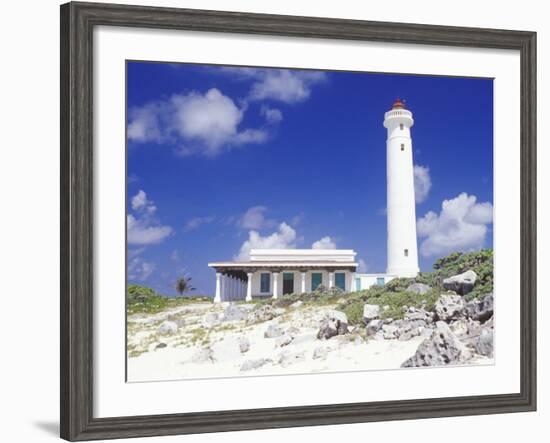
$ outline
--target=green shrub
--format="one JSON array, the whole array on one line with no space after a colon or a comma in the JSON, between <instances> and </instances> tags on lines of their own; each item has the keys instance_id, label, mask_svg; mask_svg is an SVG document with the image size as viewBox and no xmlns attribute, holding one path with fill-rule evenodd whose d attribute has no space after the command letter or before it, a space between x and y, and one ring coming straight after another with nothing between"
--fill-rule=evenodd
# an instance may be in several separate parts
<instances>
[{"instance_id":1,"label":"green shrub","mask_svg":"<svg viewBox=\"0 0 550 443\"><path fill-rule=\"evenodd\" d=\"M448 256L438 260L433 264L434 270L433 275L435 286L441 287L443 279L459 274L471 269L477 274L477 279L473 291L464 296L468 300L475 299L493 291L493 249L485 249L480 251L467 253L453 253Z\"/></svg>"},{"instance_id":2,"label":"green shrub","mask_svg":"<svg viewBox=\"0 0 550 443\"><path fill-rule=\"evenodd\" d=\"M200 296L167 297L159 294L151 288L134 284L128 285L127 292L127 312L129 315L139 313L156 313L164 310L168 308L176 307L186 303L205 302L209 302L213 301L210 297Z\"/></svg>"},{"instance_id":3,"label":"green shrub","mask_svg":"<svg viewBox=\"0 0 550 443\"><path fill-rule=\"evenodd\" d=\"M363 320L363 310L364 302L360 300L355 300L349 303L342 307L343 312L346 314L349 324L353 325L357 325L362 324Z\"/></svg>"}]
</instances>

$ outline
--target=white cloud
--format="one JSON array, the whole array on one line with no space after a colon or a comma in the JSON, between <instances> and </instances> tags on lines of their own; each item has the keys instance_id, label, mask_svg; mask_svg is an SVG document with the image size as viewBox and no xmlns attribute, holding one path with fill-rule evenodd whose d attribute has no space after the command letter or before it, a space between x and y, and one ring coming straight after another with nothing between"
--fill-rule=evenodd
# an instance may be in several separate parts
<instances>
[{"instance_id":1,"label":"white cloud","mask_svg":"<svg viewBox=\"0 0 550 443\"><path fill-rule=\"evenodd\" d=\"M416 203L420 203L426 200L430 190L432 184L431 181L430 172L428 167L418 165L414 165L414 181L415 199Z\"/></svg>"},{"instance_id":2,"label":"white cloud","mask_svg":"<svg viewBox=\"0 0 550 443\"><path fill-rule=\"evenodd\" d=\"M312 85L324 80L326 77L324 73L311 71L271 70L259 71L256 82L252 86L250 96L250 100L259 100L270 99L288 103L293 103L305 101L310 97Z\"/></svg>"},{"instance_id":3,"label":"white cloud","mask_svg":"<svg viewBox=\"0 0 550 443\"><path fill-rule=\"evenodd\" d=\"M264 105L263 105L260 110L260 114L265 117L267 123L271 124L275 124L279 123L283 120L283 116L282 112L278 109L269 107L270 106Z\"/></svg>"},{"instance_id":4,"label":"white cloud","mask_svg":"<svg viewBox=\"0 0 550 443\"><path fill-rule=\"evenodd\" d=\"M366 263L363 259L359 259L358 262L357 272L360 273L366 273L368 269L368 265Z\"/></svg>"},{"instance_id":5,"label":"white cloud","mask_svg":"<svg viewBox=\"0 0 550 443\"><path fill-rule=\"evenodd\" d=\"M492 216L493 208L490 202L477 203L477 197L463 192L453 199L443 201L440 214L430 211L417 221L417 235L424 239L421 244L420 251L424 257L441 256L457 251L464 252L483 248L488 230L487 224L492 223Z\"/></svg>"},{"instance_id":6,"label":"white cloud","mask_svg":"<svg viewBox=\"0 0 550 443\"><path fill-rule=\"evenodd\" d=\"M161 129L161 123L159 120L160 115L164 113L164 103L160 102L161 103L150 103L140 107L133 108L129 110L130 122L128 123L127 132L128 139L138 142L149 142L162 143L164 139Z\"/></svg>"},{"instance_id":7,"label":"white cloud","mask_svg":"<svg viewBox=\"0 0 550 443\"><path fill-rule=\"evenodd\" d=\"M244 214L238 221L239 226L245 229L259 230L264 228L268 228L272 227L276 225L275 221L266 217L265 214L267 212L268 208L264 206L256 206L248 209Z\"/></svg>"},{"instance_id":8,"label":"white cloud","mask_svg":"<svg viewBox=\"0 0 550 443\"><path fill-rule=\"evenodd\" d=\"M153 273L156 267L154 263L146 261L138 256L129 260L128 265L128 279L131 281L143 281L147 280L149 276Z\"/></svg>"},{"instance_id":9,"label":"white cloud","mask_svg":"<svg viewBox=\"0 0 550 443\"><path fill-rule=\"evenodd\" d=\"M187 221L184 226L184 231L187 232L197 229L202 225L212 223L215 219L215 217L211 216L208 216L204 217L195 217Z\"/></svg>"},{"instance_id":10,"label":"white cloud","mask_svg":"<svg viewBox=\"0 0 550 443\"><path fill-rule=\"evenodd\" d=\"M132 209L136 211L146 210L148 212L152 214L156 211L156 207L152 201L148 200L146 193L142 190L139 190L137 194L131 198L131 203Z\"/></svg>"},{"instance_id":11,"label":"white cloud","mask_svg":"<svg viewBox=\"0 0 550 443\"><path fill-rule=\"evenodd\" d=\"M170 226L152 225L152 222L146 218L139 219L128 213L127 220L127 238L128 244L137 245L148 245L160 243L172 233L172 229Z\"/></svg>"},{"instance_id":12,"label":"white cloud","mask_svg":"<svg viewBox=\"0 0 550 443\"><path fill-rule=\"evenodd\" d=\"M336 249L336 244L334 240L329 236L326 236L315 242L312 245L312 249Z\"/></svg>"},{"instance_id":13,"label":"white cloud","mask_svg":"<svg viewBox=\"0 0 550 443\"><path fill-rule=\"evenodd\" d=\"M493 218L493 208L492 204L488 202L480 203L473 206L465 218L467 222L475 224L487 224L492 222Z\"/></svg>"},{"instance_id":14,"label":"white cloud","mask_svg":"<svg viewBox=\"0 0 550 443\"><path fill-rule=\"evenodd\" d=\"M245 68L223 68L222 72L229 73L235 75L239 78L250 79L253 81L249 94L248 99L252 101L256 101L269 99L287 103L294 103L306 101L310 96L313 85L325 81L327 77L324 72L299 70L277 69Z\"/></svg>"},{"instance_id":15,"label":"white cloud","mask_svg":"<svg viewBox=\"0 0 550 443\"><path fill-rule=\"evenodd\" d=\"M216 88L212 88L204 94L194 91L186 94L174 95L167 100L149 104L130 110L130 121L128 127L128 138L135 142L153 142L158 144L165 143L174 146L180 155L202 155L213 157L236 146L264 143L268 138L268 133L262 129L240 128L246 108L237 106L234 101Z\"/></svg>"},{"instance_id":16,"label":"white cloud","mask_svg":"<svg viewBox=\"0 0 550 443\"><path fill-rule=\"evenodd\" d=\"M304 213L299 213L301 214L298 214L293 217L292 218L290 224L291 226L295 227L301 224L303 221L305 217Z\"/></svg>"},{"instance_id":17,"label":"white cloud","mask_svg":"<svg viewBox=\"0 0 550 443\"><path fill-rule=\"evenodd\" d=\"M152 201L148 199L146 193L141 189L136 195L132 197L131 202L132 209L136 210L136 215L130 214L127 215L127 241L129 245L144 245L157 244L161 242L173 232L171 226L163 226L154 218L154 214L157 208Z\"/></svg>"},{"instance_id":18,"label":"white cloud","mask_svg":"<svg viewBox=\"0 0 550 443\"><path fill-rule=\"evenodd\" d=\"M130 249L128 249L127 254L127 258L130 260L140 255L145 249L143 246L142 248Z\"/></svg>"},{"instance_id":19,"label":"white cloud","mask_svg":"<svg viewBox=\"0 0 550 443\"><path fill-rule=\"evenodd\" d=\"M248 260L251 249L259 248L262 249L290 249L295 248L296 232L291 226L283 222L279 226L277 231L267 236L261 236L258 232L253 230L249 231L249 238L241 246L238 256L234 257L238 260Z\"/></svg>"}]
</instances>

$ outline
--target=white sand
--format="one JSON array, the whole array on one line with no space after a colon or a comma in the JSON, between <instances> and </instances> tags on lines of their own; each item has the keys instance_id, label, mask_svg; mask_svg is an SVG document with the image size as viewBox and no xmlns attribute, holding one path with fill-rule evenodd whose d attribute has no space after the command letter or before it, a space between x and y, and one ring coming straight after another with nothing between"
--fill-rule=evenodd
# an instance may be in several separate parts
<instances>
[{"instance_id":1,"label":"white sand","mask_svg":"<svg viewBox=\"0 0 550 443\"><path fill-rule=\"evenodd\" d=\"M326 340L316 339L319 321L331 307L289 309L285 314L270 321L249 325L244 321L223 322L214 326L204 326L206 313L222 313L225 306L202 305L196 304L148 317L133 316L129 318L129 350L146 351L128 359L128 378L130 382L143 381L290 374L321 372L350 371L399 368L406 359L414 354L423 337L416 337L408 341L364 339L355 332ZM289 345L282 347L276 345L277 338L265 338L264 333L270 324L278 325L285 330L293 327L298 329L294 334L294 339ZM157 333L158 325L166 319L180 322L180 326L176 334L161 337ZM244 371L240 368L246 360L268 359L272 361L258 368ZM245 335L251 345L248 352L242 353L239 348L239 339ZM328 347L327 358L313 359L315 348ZM200 363L194 357L201 349L206 358ZM299 357L280 360L283 353ZM159 342L167 344L165 348L155 349Z\"/></svg>"}]
</instances>

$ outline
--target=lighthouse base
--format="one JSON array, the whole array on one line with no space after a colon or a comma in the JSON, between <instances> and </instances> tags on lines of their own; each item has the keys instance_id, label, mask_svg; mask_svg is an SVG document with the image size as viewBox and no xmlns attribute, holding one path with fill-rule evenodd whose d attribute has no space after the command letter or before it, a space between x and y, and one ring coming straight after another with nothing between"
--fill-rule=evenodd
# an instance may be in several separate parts
<instances>
[{"instance_id":1,"label":"lighthouse base","mask_svg":"<svg viewBox=\"0 0 550 443\"><path fill-rule=\"evenodd\" d=\"M386 272L387 274L396 276L399 278L414 278L418 275L419 271L419 268L413 268L415 269L407 268L388 268Z\"/></svg>"}]
</instances>

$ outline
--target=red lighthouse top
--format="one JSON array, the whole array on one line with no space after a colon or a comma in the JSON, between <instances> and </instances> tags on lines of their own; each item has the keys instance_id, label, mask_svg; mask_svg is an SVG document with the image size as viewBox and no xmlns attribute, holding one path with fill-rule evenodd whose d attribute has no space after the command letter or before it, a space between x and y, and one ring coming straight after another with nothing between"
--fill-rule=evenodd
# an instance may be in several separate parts
<instances>
[{"instance_id":1,"label":"red lighthouse top","mask_svg":"<svg viewBox=\"0 0 550 443\"><path fill-rule=\"evenodd\" d=\"M392 107L392 109L406 109L404 101L400 100L402 99L397 98L393 104Z\"/></svg>"}]
</instances>

